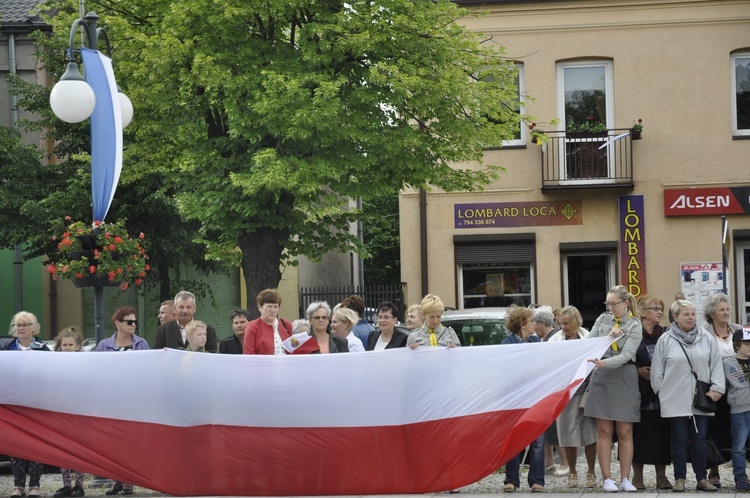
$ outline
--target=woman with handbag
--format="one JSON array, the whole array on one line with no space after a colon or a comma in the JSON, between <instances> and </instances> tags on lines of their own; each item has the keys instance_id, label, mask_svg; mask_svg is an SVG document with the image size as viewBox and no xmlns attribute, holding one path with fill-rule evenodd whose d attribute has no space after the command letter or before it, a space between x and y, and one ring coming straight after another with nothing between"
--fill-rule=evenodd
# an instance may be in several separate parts
<instances>
[{"instance_id":1,"label":"woman with handbag","mask_svg":"<svg viewBox=\"0 0 750 498\"><path fill-rule=\"evenodd\" d=\"M640 490L646 489L643 477L644 464L652 464L656 469L656 489L672 489L672 485L666 476L666 468L671 462L670 440L668 420L661 417L659 410L659 399L651 387L650 374L653 352L657 342L665 330L660 324L665 310L664 302L652 295L643 295L638 300L638 310L642 326L642 341L636 353L636 363L641 400L641 421L633 425L633 441L634 445L633 464L633 485Z\"/></svg>"},{"instance_id":2,"label":"woman with handbag","mask_svg":"<svg viewBox=\"0 0 750 498\"><path fill-rule=\"evenodd\" d=\"M725 384L722 362L717 342L702 328L696 326L695 306L690 301L678 300L670 307L675 320L671 327L659 338L653 353L650 375L651 386L659 398L661 416L669 420L672 458L675 482L673 492L685 492L688 451L697 482L696 489L702 491L719 491L707 478L706 464L707 458L707 437L709 418L714 415L709 406L712 402L715 410L715 402L724 394ZM696 392L696 388L703 388L706 392Z\"/></svg>"},{"instance_id":3,"label":"woman with handbag","mask_svg":"<svg viewBox=\"0 0 750 498\"><path fill-rule=\"evenodd\" d=\"M618 491L633 492L637 491L629 479L632 464L633 452L632 424L640 421L640 394L635 363L635 356L642 339L642 328L637 316L635 297L621 284L610 289L606 296L605 304L611 313L603 313L596 321L588 338L609 336L618 338L601 358L589 360L597 367L592 373L588 400L583 414L597 419L597 453L603 480L603 491L608 492ZM617 435L621 482L619 488L611 478L611 445L615 430Z\"/></svg>"}]
</instances>

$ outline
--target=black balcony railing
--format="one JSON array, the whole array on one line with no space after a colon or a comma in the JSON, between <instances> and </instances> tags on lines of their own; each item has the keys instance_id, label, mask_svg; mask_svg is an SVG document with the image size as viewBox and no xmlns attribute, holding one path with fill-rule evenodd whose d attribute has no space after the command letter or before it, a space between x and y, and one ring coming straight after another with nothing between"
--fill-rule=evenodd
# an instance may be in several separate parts
<instances>
[{"instance_id":1,"label":"black balcony railing","mask_svg":"<svg viewBox=\"0 0 750 498\"><path fill-rule=\"evenodd\" d=\"M546 132L548 142L541 146L542 189L599 188L605 187L634 188L633 179L632 140L629 129L611 129L599 134L588 134L560 131Z\"/></svg>"}]
</instances>

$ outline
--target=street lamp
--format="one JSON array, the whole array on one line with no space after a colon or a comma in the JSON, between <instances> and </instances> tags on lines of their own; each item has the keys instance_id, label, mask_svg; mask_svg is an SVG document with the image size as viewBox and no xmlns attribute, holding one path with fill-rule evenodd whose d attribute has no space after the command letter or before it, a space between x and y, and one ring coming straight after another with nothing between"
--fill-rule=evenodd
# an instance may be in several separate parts
<instances>
[{"instance_id":1,"label":"street lamp","mask_svg":"<svg viewBox=\"0 0 750 498\"><path fill-rule=\"evenodd\" d=\"M93 220L103 222L113 198L122 167L122 130L131 122L133 115L132 101L117 86L111 64L111 48L106 30L97 26L98 17L96 13L90 12L82 18L76 19L71 26L69 47L67 51L67 69L50 93L50 106L57 117L66 122L77 123L91 117L91 141ZM96 342L100 342L104 337L103 289L101 285L94 285L95 321ZM80 49L75 49L75 40L79 26L86 33ZM80 73L76 57L77 52L81 54L86 74L85 79ZM100 37L106 42L107 58L97 50Z\"/></svg>"}]
</instances>

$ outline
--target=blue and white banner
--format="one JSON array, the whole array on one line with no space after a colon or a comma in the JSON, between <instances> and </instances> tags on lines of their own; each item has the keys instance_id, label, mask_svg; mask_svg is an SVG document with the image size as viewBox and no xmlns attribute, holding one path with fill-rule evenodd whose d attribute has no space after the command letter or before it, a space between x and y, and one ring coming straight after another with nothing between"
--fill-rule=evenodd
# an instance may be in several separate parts
<instances>
[{"instance_id":1,"label":"blue and white banner","mask_svg":"<svg viewBox=\"0 0 750 498\"><path fill-rule=\"evenodd\" d=\"M104 221L112 201L122 168L123 129L121 111L118 93L110 58L95 50L82 48L82 53L86 80L96 95L96 105L91 118L92 191L94 220Z\"/></svg>"}]
</instances>

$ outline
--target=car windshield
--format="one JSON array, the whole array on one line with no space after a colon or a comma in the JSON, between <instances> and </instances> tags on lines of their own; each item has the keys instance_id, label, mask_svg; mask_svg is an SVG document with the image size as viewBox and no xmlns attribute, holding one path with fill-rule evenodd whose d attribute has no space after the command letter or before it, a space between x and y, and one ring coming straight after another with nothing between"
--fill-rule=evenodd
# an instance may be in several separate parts
<instances>
[{"instance_id":1,"label":"car windshield","mask_svg":"<svg viewBox=\"0 0 750 498\"><path fill-rule=\"evenodd\" d=\"M452 318L444 316L442 321L443 325L452 327L460 339L462 346L473 346L499 344L510 333L506 330L504 319L476 318Z\"/></svg>"}]
</instances>

